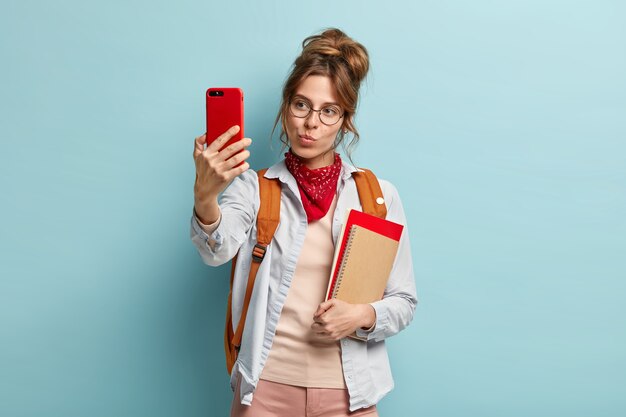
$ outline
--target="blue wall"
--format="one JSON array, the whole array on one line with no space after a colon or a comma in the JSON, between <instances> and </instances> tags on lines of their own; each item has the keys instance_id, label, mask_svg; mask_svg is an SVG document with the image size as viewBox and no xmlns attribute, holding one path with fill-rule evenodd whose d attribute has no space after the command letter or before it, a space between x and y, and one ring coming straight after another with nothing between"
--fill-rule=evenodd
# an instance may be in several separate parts
<instances>
[{"instance_id":1,"label":"blue wall","mask_svg":"<svg viewBox=\"0 0 626 417\"><path fill-rule=\"evenodd\" d=\"M252 167L268 166L281 155L268 142L282 83L304 37L334 25L369 47L373 69L363 93L358 122L363 138L354 160L397 184L408 214L420 301L412 327L388 341L397 388L378 406L383 416L622 416L626 411L626 333L624 328L626 281L626 6L620 1L462 1L330 2L74 1L10 1L3 3L0 19L0 124L0 416L226 416L231 396L221 347L228 269L203 266L188 237L194 175L193 138L204 131L204 89L214 85L242 86L246 93L246 134L254 139Z\"/></svg>"}]
</instances>

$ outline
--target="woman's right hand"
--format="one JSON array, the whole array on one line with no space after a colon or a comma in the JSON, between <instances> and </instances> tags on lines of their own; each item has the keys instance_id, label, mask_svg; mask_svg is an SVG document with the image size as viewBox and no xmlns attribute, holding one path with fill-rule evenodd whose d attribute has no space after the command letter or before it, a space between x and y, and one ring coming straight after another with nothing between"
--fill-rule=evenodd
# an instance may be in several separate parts
<instances>
[{"instance_id":1,"label":"woman's right hand","mask_svg":"<svg viewBox=\"0 0 626 417\"><path fill-rule=\"evenodd\" d=\"M206 142L206 134L196 138L193 155L196 168L196 179L194 187L194 197L196 214L202 223L209 224L217 221L219 214L219 208L217 204L217 197L230 183L234 178L247 170L250 166L245 160L250 156L250 152L246 149L252 142L250 138L244 138L228 146L220 151L221 147L240 131L240 126L234 125L205 148Z\"/></svg>"}]
</instances>

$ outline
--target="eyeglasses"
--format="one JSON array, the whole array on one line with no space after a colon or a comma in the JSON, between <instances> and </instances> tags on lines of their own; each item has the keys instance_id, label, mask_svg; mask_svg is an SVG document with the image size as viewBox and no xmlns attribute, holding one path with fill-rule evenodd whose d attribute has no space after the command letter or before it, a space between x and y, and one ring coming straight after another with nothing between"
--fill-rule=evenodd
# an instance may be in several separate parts
<instances>
[{"instance_id":1,"label":"eyeglasses","mask_svg":"<svg viewBox=\"0 0 626 417\"><path fill-rule=\"evenodd\" d=\"M290 112L294 117L301 118L307 118L312 111L317 112L320 120L323 124L329 126L335 125L343 116L342 109L335 105L328 105L319 110L313 109L311 105L308 101L298 98L291 100L289 107Z\"/></svg>"}]
</instances>

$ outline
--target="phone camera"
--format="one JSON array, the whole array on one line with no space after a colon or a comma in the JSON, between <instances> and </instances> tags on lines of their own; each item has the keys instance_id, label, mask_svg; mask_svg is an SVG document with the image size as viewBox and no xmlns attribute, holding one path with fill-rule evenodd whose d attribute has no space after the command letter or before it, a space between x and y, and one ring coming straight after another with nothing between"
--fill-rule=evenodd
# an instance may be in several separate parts
<instances>
[{"instance_id":1,"label":"phone camera","mask_svg":"<svg viewBox=\"0 0 626 417\"><path fill-rule=\"evenodd\" d=\"M209 96L214 97L220 97L224 95L224 91L218 90L214 90L209 92Z\"/></svg>"}]
</instances>

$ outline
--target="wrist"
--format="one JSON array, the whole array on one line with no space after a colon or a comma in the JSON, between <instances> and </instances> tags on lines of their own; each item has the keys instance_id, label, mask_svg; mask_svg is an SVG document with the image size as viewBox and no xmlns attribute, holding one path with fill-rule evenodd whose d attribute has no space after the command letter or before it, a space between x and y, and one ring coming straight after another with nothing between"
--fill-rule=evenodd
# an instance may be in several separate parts
<instances>
[{"instance_id":1,"label":"wrist","mask_svg":"<svg viewBox=\"0 0 626 417\"><path fill-rule=\"evenodd\" d=\"M203 202L216 201L220 193L216 193L211 187L205 187L201 186L197 180L194 186L194 199L198 202Z\"/></svg>"},{"instance_id":2,"label":"wrist","mask_svg":"<svg viewBox=\"0 0 626 417\"><path fill-rule=\"evenodd\" d=\"M218 200L217 196L196 196L194 199L194 207L198 210L206 210L214 206L218 206Z\"/></svg>"},{"instance_id":3,"label":"wrist","mask_svg":"<svg viewBox=\"0 0 626 417\"><path fill-rule=\"evenodd\" d=\"M199 221L204 224L207 225L211 224L215 222L219 219L219 206L217 202L217 198L213 198L209 199L196 199L194 204L194 208L195 214Z\"/></svg>"},{"instance_id":4,"label":"wrist","mask_svg":"<svg viewBox=\"0 0 626 417\"><path fill-rule=\"evenodd\" d=\"M365 330L369 329L376 324L376 312L374 308L369 304L360 304L360 318L359 327Z\"/></svg>"}]
</instances>

